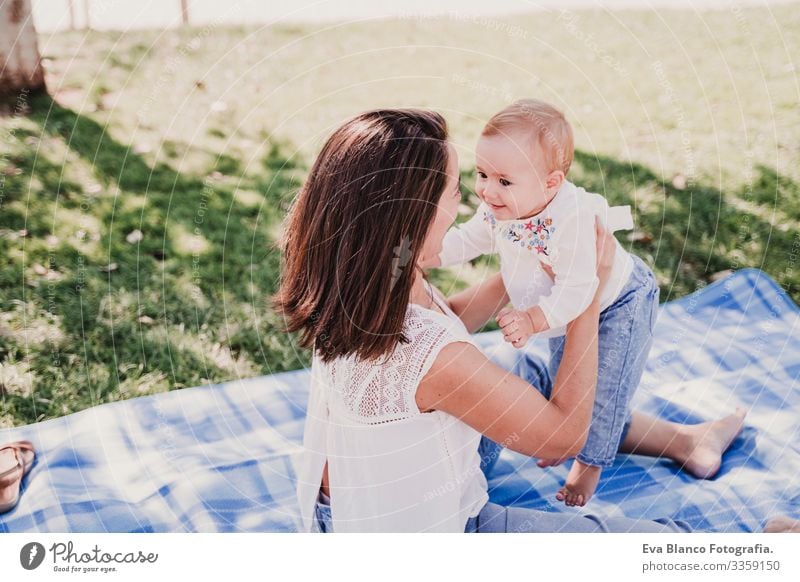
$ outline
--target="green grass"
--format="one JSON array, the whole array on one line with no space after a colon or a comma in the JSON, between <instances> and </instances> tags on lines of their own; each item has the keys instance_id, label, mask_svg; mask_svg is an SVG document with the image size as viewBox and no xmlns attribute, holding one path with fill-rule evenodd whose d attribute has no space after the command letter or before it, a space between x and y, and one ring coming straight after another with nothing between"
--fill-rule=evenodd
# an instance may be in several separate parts
<instances>
[{"instance_id":1,"label":"green grass","mask_svg":"<svg viewBox=\"0 0 800 582\"><path fill-rule=\"evenodd\" d=\"M619 239L655 268L666 301L704 286L717 272L749 266L763 268L800 302L800 120L797 64L790 55L800 54L800 16L794 6L775 9L697 14L669 12L578 13L578 20L539 15L491 22L454 18L299 27L190 29L133 33L60 33L40 39L54 99L35 98L30 116L0 121L0 427L36 422L103 403L161 391L293 369L308 364L308 357L281 328L267 301L277 286L280 258L275 246L282 219L323 139L345 116L376 106L425 106L442 111L448 118L467 184L472 183L471 149L483 121L512 97L537 96L561 105L575 125L578 151L571 179L615 202L635 206L637 236ZM455 291L497 269L495 258L480 258L466 271L436 270L431 277L446 293ZM476 197L470 193L463 210L475 207Z\"/></svg>"},{"instance_id":2,"label":"green grass","mask_svg":"<svg viewBox=\"0 0 800 582\"><path fill-rule=\"evenodd\" d=\"M300 180L300 173L285 160L277 171L274 151L264 159L264 172L233 184L218 169L232 169L232 162L222 155L209 168L209 177L179 173L162 163L150 164L111 137L97 122L45 99L39 99L24 126L35 125L37 130L18 129L17 137L29 133L42 143L38 154L29 146L9 156L6 164L19 170L7 178L0 251L5 259L0 270L0 355L3 365L3 421L26 422L62 415L102 402L213 381L295 368L303 363L287 339L274 332L279 320L266 307L266 297L274 291L280 256L274 251L275 228Z\"/></svg>"}]
</instances>

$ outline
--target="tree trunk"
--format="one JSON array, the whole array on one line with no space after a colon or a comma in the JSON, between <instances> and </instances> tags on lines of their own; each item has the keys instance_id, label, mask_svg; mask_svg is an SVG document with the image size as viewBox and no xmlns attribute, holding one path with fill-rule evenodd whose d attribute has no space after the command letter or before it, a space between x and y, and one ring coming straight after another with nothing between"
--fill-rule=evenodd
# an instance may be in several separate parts
<instances>
[{"instance_id":1,"label":"tree trunk","mask_svg":"<svg viewBox=\"0 0 800 582\"><path fill-rule=\"evenodd\" d=\"M70 21L70 30L72 31L76 29L75 20L74 0L68 0L68 4Z\"/></svg>"},{"instance_id":2,"label":"tree trunk","mask_svg":"<svg viewBox=\"0 0 800 582\"><path fill-rule=\"evenodd\" d=\"M8 102L20 99L26 100L26 96L46 91L45 79L38 48L37 37L32 18L30 0L5 0L0 3L0 102L4 101Z\"/></svg>"},{"instance_id":3,"label":"tree trunk","mask_svg":"<svg viewBox=\"0 0 800 582\"><path fill-rule=\"evenodd\" d=\"M181 3L181 12L182 22L183 26L187 26L189 23L189 13L188 0L181 0L180 5Z\"/></svg>"}]
</instances>

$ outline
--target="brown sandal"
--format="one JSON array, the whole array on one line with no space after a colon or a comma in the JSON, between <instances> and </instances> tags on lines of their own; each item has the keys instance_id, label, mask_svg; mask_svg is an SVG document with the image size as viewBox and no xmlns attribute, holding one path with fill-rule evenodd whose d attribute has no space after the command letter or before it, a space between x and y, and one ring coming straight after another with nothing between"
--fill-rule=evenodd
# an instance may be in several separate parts
<instances>
[{"instance_id":1,"label":"brown sandal","mask_svg":"<svg viewBox=\"0 0 800 582\"><path fill-rule=\"evenodd\" d=\"M19 499L19 493L21 482L24 477L31 469L35 455L33 444L29 441L25 440L21 440L0 446L0 453L5 450L10 449L14 455L17 465L0 473L0 513L4 513L15 507Z\"/></svg>"}]
</instances>

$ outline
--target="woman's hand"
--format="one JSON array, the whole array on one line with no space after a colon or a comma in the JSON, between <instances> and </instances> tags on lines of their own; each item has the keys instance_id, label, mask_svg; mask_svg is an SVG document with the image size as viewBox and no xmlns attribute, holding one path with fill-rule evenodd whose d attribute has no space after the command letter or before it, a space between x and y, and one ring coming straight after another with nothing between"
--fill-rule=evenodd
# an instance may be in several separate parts
<instances>
[{"instance_id":1,"label":"woman's hand","mask_svg":"<svg viewBox=\"0 0 800 582\"><path fill-rule=\"evenodd\" d=\"M596 270L599 280L599 284L595 296L599 297L608 281L612 270L616 249L615 239L611 231L605 229L600 221L599 217L595 217L596 243ZM555 281L555 275L551 267L546 264L542 264L542 268L551 279Z\"/></svg>"},{"instance_id":2,"label":"woman's hand","mask_svg":"<svg viewBox=\"0 0 800 582\"><path fill-rule=\"evenodd\" d=\"M596 265L599 282L596 297L600 296L609 279L613 264L617 245L613 234L602 226L599 217L596 217L596 241L597 261Z\"/></svg>"}]
</instances>

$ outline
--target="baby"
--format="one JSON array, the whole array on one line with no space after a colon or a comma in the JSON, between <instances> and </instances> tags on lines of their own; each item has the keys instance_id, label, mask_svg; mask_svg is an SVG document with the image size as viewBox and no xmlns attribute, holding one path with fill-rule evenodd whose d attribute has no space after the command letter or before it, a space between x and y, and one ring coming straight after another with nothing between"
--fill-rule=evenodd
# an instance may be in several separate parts
<instances>
[{"instance_id":1,"label":"baby","mask_svg":"<svg viewBox=\"0 0 800 582\"><path fill-rule=\"evenodd\" d=\"M515 102L492 117L483 130L476 148L476 191L482 202L472 218L447 232L440 257L441 266L460 264L483 254L499 253L502 277L514 309L502 309L497 318L507 342L520 349L533 334L550 338L550 372L554 377L563 354L565 325L585 310L591 302L599 284L596 274L595 216L599 217L609 231L633 228L630 207L610 207L601 195L590 193L566 180L574 152L572 129L560 111L542 101L527 99ZM658 306L659 289L653 274L641 259L631 254L617 244L611 275L600 296L598 383L588 439L570 469L565 485L557 492L557 499L569 505L585 505L594 493L603 467L611 466L630 424L629 401L641 378L651 344ZM566 459L538 460L539 467L558 465Z\"/></svg>"}]
</instances>

